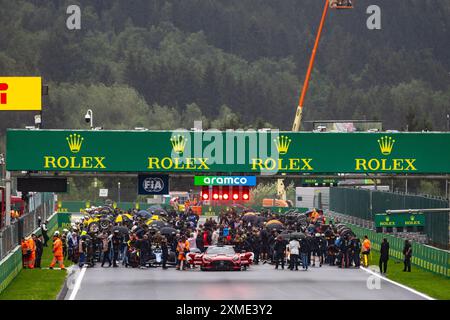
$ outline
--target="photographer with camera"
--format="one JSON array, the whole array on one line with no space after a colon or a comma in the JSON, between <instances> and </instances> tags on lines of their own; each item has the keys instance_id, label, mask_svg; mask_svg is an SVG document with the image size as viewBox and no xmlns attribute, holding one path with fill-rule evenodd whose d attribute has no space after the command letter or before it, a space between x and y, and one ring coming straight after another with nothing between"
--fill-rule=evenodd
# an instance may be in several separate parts
<instances>
[{"instance_id":1,"label":"photographer with camera","mask_svg":"<svg viewBox=\"0 0 450 320\"><path fill-rule=\"evenodd\" d=\"M119 252L123 239L120 234L119 230L114 230L113 236L111 238L111 243L113 254L113 267L118 267L117 261L118 261Z\"/></svg>"}]
</instances>

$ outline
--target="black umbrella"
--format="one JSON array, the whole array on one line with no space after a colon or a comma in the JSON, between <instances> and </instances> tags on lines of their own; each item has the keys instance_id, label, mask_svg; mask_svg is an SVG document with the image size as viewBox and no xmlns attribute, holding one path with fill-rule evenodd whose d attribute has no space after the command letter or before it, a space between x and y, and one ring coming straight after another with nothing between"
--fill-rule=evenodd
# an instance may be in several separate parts
<instances>
[{"instance_id":1,"label":"black umbrella","mask_svg":"<svg viewBox=\"0 0 450 320\"><path fill-rule=\"evenodd\" d=\"M129 230L127 227L123 226L116 226L111 230L116 231L114 230L119 230L120 233L124 234L128 234Z\"/></svg>"},{"instance_id":2,"label":"black umbrella","mask_svg":"<svg viewBox=\"0 0 450 320\"><path fill-rule=\"evenodd\" d=\"M149 223L148 222L149 227L158 228L160 229L164 227L168 227L171 226L167 223L163 221L159 220L154 220Z\"/></svg>"},{"instance_id":3,"label":"black umbrella","mask_svg":"<svg viewBox=\"0 0 450 320\"><path fill-rule=\"evenodd\" d=\"M161 234L164 235L172 235L176 234L176 229L175 229L171 227L162 227L160 230Z\"/></svg>"},{"instance_id":4,"label":"black umbrella","mask_svg":"<svg viewBox=\"0 0 450 320\"><path fill-rule=\"evenodd\" d=\"M152 214L150 212L143 210L140 211L136 214L140 217L142 217L148 219L152 217Z\"/></svg>"},{"instance_id":5,"label":"black umbrella","mask_svg":"<svg viewBox=\"0 0 450 320\"><path fill-rule=\"evenodd\" d=\"M164 209L160 208L155 208L157 209L151 209L151 210L149 209L150 212L155 215L167 215L167 213Z\"/></svg>"},{"instance_id":6,"label":"black umbrella","mask_svg":"<svg viewBox=\"0 0 450 320\"><path fill-rule=\"evenodd\" d=\"M162 206L158 205L154 205L150 206L147 210L148 212L157 211L165 211L165 210Z\"/></svg>"},{"instance_id":7,"label":"black umbrella","mask_svg":"<svg viewBox=\"0 0 450 320\"><path fill-rule=\"evenodd\" d=\"M114 210L110 207L108 206L104 206L100 208L99 207L99 211L105 211L107 213L113 213Z\"/></svg>"},{"instance_id":8,"label":"black umbrella","mask_svg":"<svg viewBox=\"0 0 450 320\"><path fill-rule=\"evenodd\" d=\"M260 218L255 214L247 214L242 217L242 220L247 223L249 222L254 223L258 222L258 218Z\"/></svg>"},{"instance_id":9,"label":"black umbrella","mask_svg":"<svg viewBox=\"0 0 450 320\"><path fill-rule=\"evenodd\" d=\"M275 230L279 231L284 229L284 226L281 224L269 224L271 225L266 225L266 228L270 230Z\"/></svg>"},{"instance_id":10,"label":"black umbrella","mask_svg":"<svg viewBox=\"0 0 450 320\"><path fill-rule=\"evenodd\" d=\"M244 206L245 205L240 204L236 204L232 206L235 210L237 213L241 213L245 211L252 211L252 208Z\"/></svg>"},{"instance_id":11,"label":"black umbrella","mask_svg":"<svg viewBox=\"0 0 450 320\"><path fill-rule=\"evenodd\" d=\"M266 218L261 216L257 216L257 219L255 224L259 226L262 226L266 220Z\"/></svg>"},{"instance_id":12,"label":"black umbrella","mask_svg":"<svg viewBox=\"0 0 450 320\"><path fill-rule=\"evenodd\" d=\"M281 232L280 234L284 239L285 237L285 239L289 237L289 235L292 231L285 230Z\"/></svg>"},{"instance_id":13,"label":"black umbrella","mask_svg":"<svg viewBox=\"0 0 450 320\"><path fill-rule=\"evenodd\" d=\"M291 239L302 239L306 237L304 233L298 232L293 232L286 235L282 235L286 238L285 239L293 240Z\"/></svg>"}]
</instances>

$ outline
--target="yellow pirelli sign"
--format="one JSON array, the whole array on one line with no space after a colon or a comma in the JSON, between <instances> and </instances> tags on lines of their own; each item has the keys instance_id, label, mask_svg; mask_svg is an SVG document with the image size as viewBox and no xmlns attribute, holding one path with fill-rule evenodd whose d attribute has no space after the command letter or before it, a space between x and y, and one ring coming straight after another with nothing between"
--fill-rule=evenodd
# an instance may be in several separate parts
<instances>
[{"instance_id":1,"label":"yellow pirelli sign","mask_svg":"<svg viewBox=\"0 0 450 320\"><path fill-rule=\"evenodd\" d=\"M0 111L38 111L42 110L42 81L41 77L0 77Z\"/></svg>"}]
</instances>

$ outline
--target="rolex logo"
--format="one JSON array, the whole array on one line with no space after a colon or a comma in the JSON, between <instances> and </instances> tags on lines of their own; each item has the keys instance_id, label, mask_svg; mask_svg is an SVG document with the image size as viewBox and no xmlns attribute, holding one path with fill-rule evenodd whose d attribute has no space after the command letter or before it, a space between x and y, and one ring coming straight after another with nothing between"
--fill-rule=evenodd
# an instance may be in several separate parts
<instances>
[{"instance_id":1,"label":"rolex logo","mask_svg":"<svg viewBox=\"0 0 450 320\"><path fill-rule=\"evenodd\" d=\"M77 153L80 151L84 138L80 136L82 135L76 134L70 134L69 137L66 137L70 150L73 153Z\"/></svg>"},{"instance_id":2,"label":"rolex logo","mask_svg":"<svg viewBox=\"0 0 450 320\"><path fill-rule=\"evenodd\" d=\"M274 140L275 144L280 155L283 155L287 153L291 142L292 141L289 137L285 136L280 136L275 139Z\"/></svg>"},{"instance_id":3,"label":"rolex logo","mask_svg":"<svg viewBox=\"0 0 450 320\"><path fill-rule=\"evenodd\" d=\"M380 149L381 153L384 155L390 155L392 151L395 140L394 140L390 137L386 136L379 138L378 142Z\"/></svg>"},{"instance_id":4,"label":"rolex logo","mask_svg":"<svg viewBox=\"0 0 450 320\"><path fill-rule=\"evenodd\" d=\"M175 152L181 155L184 152L187 140L188 139L181 135L176 136L176 135L170 139L174 152Z\"/></svg>"}]
</instances>

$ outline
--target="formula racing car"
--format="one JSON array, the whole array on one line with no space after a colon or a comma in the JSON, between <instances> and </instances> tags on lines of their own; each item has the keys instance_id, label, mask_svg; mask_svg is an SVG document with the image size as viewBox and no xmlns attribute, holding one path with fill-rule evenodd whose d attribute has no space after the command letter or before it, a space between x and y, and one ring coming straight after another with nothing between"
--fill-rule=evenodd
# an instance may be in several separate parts
<instances>
[{"instance_id":1,"label":"formula racing car","mask_svg":"<svg viewBox=\"0 0 450 320\"><path fill-rule=\"evenodd\" d=\"M186 257L187 263L200 266L202 271L210 270L223 271L235 271L246 270L248 266L253 263L254 255L252 252L247 252L237 253L232 246L223 245L225 246L209 246L204 253L200 253L192 252L188 253Z\"/></svg>"}]
</instances>

